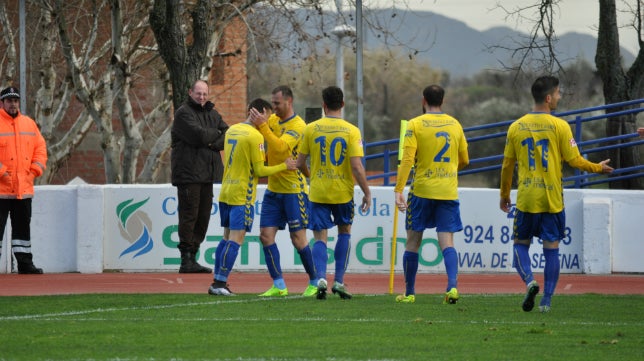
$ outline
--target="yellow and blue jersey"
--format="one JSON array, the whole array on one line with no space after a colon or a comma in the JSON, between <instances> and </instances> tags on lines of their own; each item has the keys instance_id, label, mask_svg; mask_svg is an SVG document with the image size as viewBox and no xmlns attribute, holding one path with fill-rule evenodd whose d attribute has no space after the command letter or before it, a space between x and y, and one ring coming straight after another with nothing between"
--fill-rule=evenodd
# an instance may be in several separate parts
<instances>
[{"instance_id":1,"label":"yellow and blue jersey","mask_svg":"<svg viewBox=\"0 0 644 361\"><path fill-rule=\"evenodd\" d=\"M562 162L572 160L580 155L570 127L567 122L548 113L534 112L525 115L511 124L508 131L504 153L505 158L517 159L518 167L518 178L517 209L523 212L534 213L557 213L563 210Z\"/></svg>"},{"instance_id":2,"label":"yellow and blue jersey","mask_svg":"<svg viewBox=\"0 0 644 361\"><path fill-rule=\"evenodd\" d=\"M231 205L250 205L254 204L256 197L256 189L260 175L255 168L256 163L263 164L265 159L264 144L264 140L262 136L254 126L247 123L239 123L230 127L226 133L225 137L224 154L224 171L221 189L219 197L219 202L223 202Z\"/></svg>"},{"instance_id":3,"label":"yellow and blue jersey","mask_svg":"<svg viewBox=\"0 0 644 361\"><path fill-rule=\"evenodd\" d=\"M461 125L456 119L444 113L426 113L410 120L408 124L404 139L403 162L413 162L413 175L410 193L418 197L437 200L458 200L458 177L459 157L467 158L467 142ZM401 193L407 181L408 175L399 173L395 190Z\"/></svg>"},{"instance_id":4,"label":"yellow and blue jersey","mask_svg":"<svg viewBox=\"0 0 644 361\"><path fill-rule=\"evenodd\" d=\"M270 139L264 134L267 144L267 148L266 153L269 166L281 164L289 157L293 158L297 157L298 150L306 123L300 116L296 115L284 120L280 119L277 115L273 114L269 118L267 122L271 132L275 137ZM268 190L278 193L293 193L308 192L308 188L305 178L299 170L294 172L279 172L268 177ZM273 142L278 142L281 144L277 145Z\"/></svg>"},{"instance_id":5,"label":"yellow and blue jersey","mask_svg":"<svg viewBox=\"0 0 644 361\"><path fill-rule=\"evenodd\" d=\"M316 203L335 204L347 203L353 199L354 191L354 182L352 169L350 161L351 157L364 157L364 152L361 133L358 128L345 120L339 118L325 117L307 125L305 129L302 143L300 147L300 153L310 155L310 191L309 200Z\"/></svg>"}]
</instances>

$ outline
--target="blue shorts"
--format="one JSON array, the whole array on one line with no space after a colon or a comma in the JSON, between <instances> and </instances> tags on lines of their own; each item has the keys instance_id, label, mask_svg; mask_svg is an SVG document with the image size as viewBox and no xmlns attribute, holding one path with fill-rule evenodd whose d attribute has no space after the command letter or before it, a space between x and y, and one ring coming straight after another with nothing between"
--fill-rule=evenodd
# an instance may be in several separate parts
<instances>
[{"instance_id":1,"label":"blue shorts","mask_svg":"<svg viewBox=\"0 0 644 361\"><path fill-rule=\"evenodd\" d=\"M422 232L426 229L435 228L437 232L457 232L463 230L462 222L460 216L460 202L457 200L436 200L419 197L411 194L408 197L408 209L406 213L406 229L418 232Z\"/></svg>"},{"instance_id":2,"label":"blue shorts","mask_svg":"<svg viewBox=\"0 0 644 361\"><path fill-rule=\"evenodd\" d=\"M223 227L232 230L244 230L249 233L251 230L254 218L254 205L228 205L227 203L219 202L219 206L221 225Z\"/></svg>"},{"instance_id":3,"label":"blue shorts","mask_svg":"<svg viewBox=\"0 0 644 361\"><path fill-rule=\"evenodd\" d=\"M335 225L351 225L353 220L355 205L353 200L343 204L329 204L310 202L310 218L308 226L309 230L318 231L331 228Z\"/></svg>"},{"instance_id":4,"label":"blue shorts","mask_svg":"<svg viewBox=\"0 0 644 361\"><path fill-rule=\"evenodd\" d=\"M514 220L513 239L524 240L530 240L534 237L538 237L542 240L549 241L559 241L565 237L565 210L558 213L529 213L523 212L517 209Z\"/></svg>"},{"instance_id":5,"label":"blue shorts","mask_svg":"<svg viewBox=\"0 0 644 361\"><path fill-rule=\"evenodd\" d=\"M308 198L307 194L303 192L290 194L286 193L277 193L266 190L263 198L262 205L260 223L260 228L269 227L277 227L281 230L285 230L285 225L288 224L290 232L295 232L302 229L306 229L308 222Z\"/></svg>"}]
</instances>

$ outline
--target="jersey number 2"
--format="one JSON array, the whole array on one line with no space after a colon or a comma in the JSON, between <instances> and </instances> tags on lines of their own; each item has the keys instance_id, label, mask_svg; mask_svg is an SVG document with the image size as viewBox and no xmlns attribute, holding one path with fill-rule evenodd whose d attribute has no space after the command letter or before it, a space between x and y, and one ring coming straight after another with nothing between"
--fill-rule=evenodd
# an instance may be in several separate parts
<instances>
[{"instance_id":1,"label":"jersey number 2","mask_svg":"<svg viewBox=\"0 0 644 361\"><path fill-rule=\"evenodd\" d=\"M437 132L435 135L437 139L444 138L445 138L445 143L441 149L436 155L434 158L434 162L448 162L450 161L450 157L448 157L444 156L450 146L450 138L449 133L445 132Z\"/></svg>"}]
</instances>

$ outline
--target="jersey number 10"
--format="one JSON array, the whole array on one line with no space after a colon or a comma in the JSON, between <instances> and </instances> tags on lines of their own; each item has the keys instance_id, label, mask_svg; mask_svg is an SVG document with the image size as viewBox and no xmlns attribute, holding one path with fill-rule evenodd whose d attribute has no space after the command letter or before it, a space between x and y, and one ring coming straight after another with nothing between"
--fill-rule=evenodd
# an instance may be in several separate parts
<instances>
[{"instance_id":1,"label":"jersey number 10","mask_svg":"<svg viewBox=\"0 0 644 361\"><path fill-rule=\"evenodd\" d=\"M319 150L321 165L326 166L327 164L327 157L332 166L340 166L344 162L346 155L347 148L347 144L345 139L340 137L333 138L330 143L327 150L327 145L326 136L321 136L316 138L315 139L315 143L319 144L320 150ZM339 157L336 158L337 151L336 151L339 146L340 148Z\"/></svg>"}]
</instances>

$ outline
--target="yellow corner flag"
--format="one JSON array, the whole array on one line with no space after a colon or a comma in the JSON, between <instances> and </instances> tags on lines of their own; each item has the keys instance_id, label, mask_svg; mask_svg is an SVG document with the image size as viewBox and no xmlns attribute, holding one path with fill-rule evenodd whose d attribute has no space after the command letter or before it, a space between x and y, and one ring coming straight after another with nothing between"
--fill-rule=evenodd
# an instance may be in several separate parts
<instances>
[{"instance_id":1,"label":"yellow corner flag","mask_svg":"<svg viewBox=\"0 0 644 361\"><path fill-rule=\"evenodd\" d=\"M393 294L394 280L394 273L397 253L396 249L397 243L397 233L398 215L399 211L395 204L394 206L393 234L391 240L391 259L390 266L389 289L389 294ZM399 136L398 159L398 167L402 159L404 147L404 138L407 130L408 120L401 120L400 132Z\"/></svg>"}]
</instances>

